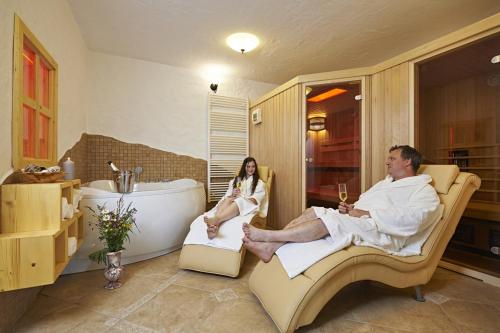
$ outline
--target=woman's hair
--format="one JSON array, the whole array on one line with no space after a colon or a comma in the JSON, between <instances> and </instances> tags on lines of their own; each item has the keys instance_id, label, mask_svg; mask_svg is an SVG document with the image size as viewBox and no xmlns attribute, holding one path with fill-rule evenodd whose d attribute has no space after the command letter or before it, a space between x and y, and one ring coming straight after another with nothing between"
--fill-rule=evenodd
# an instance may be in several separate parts
<instances>
[{"instance_id":1,"label":"woman's hair","mask_svg":"<svg viewBox=\"0 0 500 333\"><path fill-rule=\"evenodd\" d=\"M246 176L246 165L251 162L254 162L255 166L255 171L253 175L252 185L252 189L251 193L253 194L255 191L258 182L260 178L258 170L258 166L256 160L252 157L248 157L243 160L242 166L241 166L238 174L234 179L233 184L233 188L236 188L237 184L236 179L238 176L242 181Z\"/></svg>"}]
</instances>

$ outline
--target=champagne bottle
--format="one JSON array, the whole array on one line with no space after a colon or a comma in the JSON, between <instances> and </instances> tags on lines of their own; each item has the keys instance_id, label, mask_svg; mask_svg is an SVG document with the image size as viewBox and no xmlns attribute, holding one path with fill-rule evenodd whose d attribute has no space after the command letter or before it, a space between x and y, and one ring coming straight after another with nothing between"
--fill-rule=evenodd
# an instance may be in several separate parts
<instances>
[{"instance_id":1,"label":"champagne bottle","mask_svg":"<svg viewBox=\"0 0 500 333\"><path fill-rule=\"evenodd\" d=\"M107 162L108 164L114 172L116 172L120 171L114 164L112 161L109 161Z\"/></svg>"}]
</instances>

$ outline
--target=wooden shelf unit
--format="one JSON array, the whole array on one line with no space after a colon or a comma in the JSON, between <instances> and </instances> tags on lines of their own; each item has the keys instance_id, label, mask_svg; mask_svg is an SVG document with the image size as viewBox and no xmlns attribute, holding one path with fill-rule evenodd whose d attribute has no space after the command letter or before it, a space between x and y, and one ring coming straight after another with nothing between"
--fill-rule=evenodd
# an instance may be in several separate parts
<instances>
[{"instance_id":1,"label":"wooden shelf unit","mask_svg":"<svg viewBox=\"0 0 500 333\"><path fill-rule=\"evenodd\" d=\"M79 189L81 180L74 180L61 182L42 184L10 184L1 186L0 252L0 292L50 284L54 283L66 266L71 258L68 254L68 237L77 237L77 249L83 244L84 235L83 214L80 209L69 219L62 219L62 198L65 197L69 203L73 202L74 189Z\"/></svg>"}]
</instances>

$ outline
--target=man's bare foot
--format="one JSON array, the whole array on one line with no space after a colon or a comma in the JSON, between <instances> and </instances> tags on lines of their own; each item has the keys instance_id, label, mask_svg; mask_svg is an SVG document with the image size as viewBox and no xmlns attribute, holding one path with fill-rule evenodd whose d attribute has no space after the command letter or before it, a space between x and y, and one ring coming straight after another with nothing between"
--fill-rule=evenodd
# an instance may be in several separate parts
<instances>
[{"instance_id":1,"label":"man's bare foot","mask_svg":"<svg viewBox=\"0 0 500 333\"><path fill-rule=\"evenodd\" d=\"M211 224L207 224L207 235L209 239L212 239L216 237L218 232L218 226L216 225Z\"/></svg>"},{"instance_id":2,"label":"man's bare foot","mask_svg":"<svg viewBox=\"0 0 500 333\"><path fill-rule=\"evenodd\" d=\"M248 224L249 223L245 223L242 225L242 229L244 233L247 238L253 241L261 242L270 241L267 236L267 235L269 231L267 230L257 228Z\"/></svg>"},{"instance_id":3,"label":"man's bare foot","mask_svg":"<svg viewBox=\"0 0 500 333\"><path fill-rule=\"evenodd\" d=\"M261 242L257 242L253 241L247 237L245 236L243 239L243 243L244 247L261 259L265 263L269 262L274 254L275 250L274 249L273 243Z\"/></svg>"}]
</instances>

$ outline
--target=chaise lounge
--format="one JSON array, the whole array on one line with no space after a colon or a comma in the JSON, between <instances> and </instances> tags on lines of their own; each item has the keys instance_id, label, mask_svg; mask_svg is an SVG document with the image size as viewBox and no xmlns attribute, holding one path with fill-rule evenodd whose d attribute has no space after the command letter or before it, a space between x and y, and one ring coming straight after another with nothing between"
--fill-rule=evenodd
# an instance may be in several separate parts
<instances>
[{"instance_id":1,"label":"chaise lounge","mask_svg":"<svg viewBox=\"0 0 500 333\"><path fill-rule=\"evenodd\" d=\"M415 287L417 300L424 301L419 287L426 284L431 278L449 241L450 240L472 194L479 188L481 180L476 175L459 171L456 165L423 165L418 172L431 175L436 190L444 207L442 219L436 226L423 246L421 255L405 257L391 255L375 248L359 246L351 246L328 256L310 267L293 279L289 279L276 254L268 264L259 261L249 279L250 288L281 332L292 332L298 328L312 323L325 304L345 286L356 281L367 280L378 281L397 288Z\"/></svg>"},{"instance_id":2,"label":"chaise lounge","mask_svg":"<svg viewBox=\"0 0 500 333\"><path fill-rule=\"evenodd\" d=\"M238 277L244 258L246 250L243 246L239 252L203 245L185 244L182 248L179 260L179 268L232 277ZM265 166L258 166L260 178L266 185L266 193L267 199L269 202L273 177L273 170ZM265 228L267 221L267 209L264 214L256 214L249 223L260 228Z\"/></svg>"}]
</instances>

